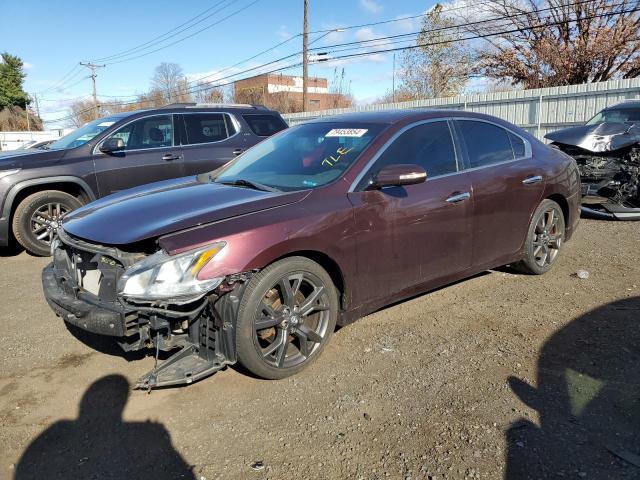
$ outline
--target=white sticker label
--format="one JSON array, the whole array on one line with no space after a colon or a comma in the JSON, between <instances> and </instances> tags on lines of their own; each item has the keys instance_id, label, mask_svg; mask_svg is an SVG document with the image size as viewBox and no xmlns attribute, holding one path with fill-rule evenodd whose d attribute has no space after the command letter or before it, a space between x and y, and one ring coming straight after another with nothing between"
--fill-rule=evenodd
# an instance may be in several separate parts
<instances>
[{"instance_id":1,"label":"white sticker label","mask_svg":"<svg viewBox=\"0 0 640 480\"><path fill-rule=\"evenodd\" d=\"M103 122L99 124L98 123L98 127L108 127L112 126L115 122L111 121L105 121L107 122Z\"/></svg>"},{"instance_id":2,"label":"white sticker label","mask_svg":"<svg viewBox=\"0 0 640 480\"><path fill-rule=\"evenodd\" d=\"M345 128L336 128L338 129L333 129L328 132L324 137L361 137L369 130L365 129Z\"/></svg>"}]
</instances>

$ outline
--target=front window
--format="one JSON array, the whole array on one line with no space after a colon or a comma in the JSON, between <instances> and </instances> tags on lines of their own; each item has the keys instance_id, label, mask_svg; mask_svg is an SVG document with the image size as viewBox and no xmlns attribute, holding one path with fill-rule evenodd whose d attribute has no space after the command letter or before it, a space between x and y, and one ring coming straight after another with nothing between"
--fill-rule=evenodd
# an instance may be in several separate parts
<instances>
[{"instance_id":1,"label":"front window","mask_svg":"<svg viewBox=\"0 0 640 480\"><path fill-rule=\"evenodd\" d=\"M617 123L640 122L640 109L635 109L628 108L624 109L610 109L601 111L589 120L586 124L589 125L594 125L604 123Z\"/></svg>"},{"instance_id":2,"label":"front window","mask_svg":"<svg viewBox=\"0 0 640 480\"><path fill-rule=\"evenodd\" d=\"M249 150L218 172L215 182L224 183L245 180L287 191L313 188L327 184L339 178L381 131L386 126L377 124L355 124L343 122L305 124L293 127L278 135L265 140Z\"/></svg>"},{"instance_id":3,"label":"front window","mask_svg":"<svg viewBox=\"0 0 640 480\"><path fill-rule=\"evenodd\" d=\"M121 138L125 145L125 150L135 150L153 148L170 147L173 143L173 132L172 115L157 115L138 119L128 124L109 136L109 138Z\"/></svg>"},{"instance_id":4,"label":"front window","mask_svg":"<svg viewBox=\"0 0 640 480\"><path fill-rule=\"evenodd\" d=\"M52 143L48 148L52 150L75 148L85 144L110 127L123 117L105 117L88 123L77 129L67 135Z\"/></svg>"}]
</instances>

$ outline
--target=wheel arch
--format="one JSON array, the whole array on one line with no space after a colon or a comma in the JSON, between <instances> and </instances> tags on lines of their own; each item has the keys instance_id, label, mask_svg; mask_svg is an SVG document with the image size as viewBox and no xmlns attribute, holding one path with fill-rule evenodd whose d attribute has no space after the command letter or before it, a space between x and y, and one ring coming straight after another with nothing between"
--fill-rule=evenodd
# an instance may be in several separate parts
<instances>
[{"instance_id":1,"label":"wheel arch","mask_svg":"<svg viewBox=\"0 0 640 480\"><path fill-rule=\"evenodd\" d=\"M545 198L553 201L557 203L560 207L564 215L565 225L571 225L570 221L572 221L569 204L566 198L562 194L558 193L554 193L549 195Z\"/></svg>"},{"instance_id":2,"label":"wheel arch","mask_svg":"<svg viewBox=\"0 0 640 480\"><path fill-rule=\"evenodd\" d=\"M325 253L317 250L295 250L297 251L292 251L273 259L269 264L273 263L280 260L291 257L305 257L319 264L330 276L334 285L338 291L339 297L339 306L341 310L346 310L347 302L346 287L343 272L339 265L332 257Z\"/></svg>"},{"instance_id":3,"label":"wheel arch","mask_svg":"<svg viewBox=\"0 0 640 480\"><path fill-rule=\"evenodd\" d=\"M15 185L9 192L5 200L3 207L3 217L8 218L11 223L13 212L18 204L31 194L46 190L55 190L65 192L78 198L84 203L95 200L96 196L91 188L85 181L80 178L71 176L57 176L23 181Z\"/></svg>"}]
</instances>

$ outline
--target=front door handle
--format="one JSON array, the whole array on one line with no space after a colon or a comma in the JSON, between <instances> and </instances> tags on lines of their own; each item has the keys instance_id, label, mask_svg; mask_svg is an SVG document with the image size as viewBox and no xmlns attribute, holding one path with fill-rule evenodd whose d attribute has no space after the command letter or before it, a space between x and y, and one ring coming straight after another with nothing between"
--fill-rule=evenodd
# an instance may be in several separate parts
<instances>
[{"instance_id":1,"label":"front door handle","mask_svg":"<svg viewBox=\"0 0 640 480\"><path fill-rule=\"evenodd\" d=\"M233 155L236 156L240 155L243 151L243 149L239 148L233 150Z\"/></svg>"},{"instance_id":2,"label":"front door handle","mask_svg":"<svg viewBox=\"0 0 640 480\"><path fill-rule=\"evenodd\" d=\"M468 192L464 192L460 193L456 192L446 199L446 202L451 203L457 203L462 202L469 199L472 195Z\"/></svg>"},{"instance_id":3,"label":"front door handle","mask_svg":"<svg viewBox=\"0 0 640 480\"><path fill-rule=\"evenodd\" d=\"M529 176L522 180L522 184L528 185L535 184L541 182L543 178L539 175L534 175L536 176Z\"/></svg>"},{"instance_id":4,"label":"front door handle","mask_svg":"<svg viewBox=\"0 0 640 480\"><path fill-rule=\"evenodd\" d=\"M167 153L162 156L162 160L168 161L179 160L180 158L180 156L179 155L175 155L171 153Z\"/></svg>"}]
</instances>

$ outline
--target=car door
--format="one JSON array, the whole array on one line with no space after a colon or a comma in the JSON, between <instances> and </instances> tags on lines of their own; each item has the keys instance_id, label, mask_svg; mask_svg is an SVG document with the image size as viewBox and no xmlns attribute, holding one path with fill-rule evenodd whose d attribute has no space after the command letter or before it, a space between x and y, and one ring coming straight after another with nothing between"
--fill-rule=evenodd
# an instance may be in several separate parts
<instances>
[{"instance_id":1,"label":"car door","mask_svg":"<svg viewBox=\"0 0 640 480\"><path fill-rule=\"evenodd\" d=\"M458 159L449 124L446 120L424 122L410 126L401 131L382 152L348 196L354 207L354 220L359 234L357 240L357 270L360 280L356 286L358 298L372 300L386 298L416 285L436 285L467 269L471 263L472 199L471 183L466 172L458 172ZM366 184L383 166L408 163L421 165L427 172L427 179L425 183L367 191Z\"/></svg>"},{"instance_id":2,"label":"car door","mask_svg":"<svg viewBox=\"0 0 640 480\"><path fill-rule=\"evenodd\" d=\"M162 180L184 176L182 161L181 149L175 142L174 114L159 114L135 119L119 128L100 142L94 150L94 162L96 175L100 196L136 186ZM108 138L122 138L125 146L123 150L107 154L100 152L99 147Z\"/></svg>"},{"instance_id":3,"label":"car door","mask_svg":"<svg viewBox=\"0 0 640 480\"><path fill-rule=\"evenodd\" d=\"M239 133L239 124L228 113L212 112L193 112L180 115L183 128L182 149L183 147L185 175L193 175L210 171L220 167L240 154L245 148L244 140Z\"/></svg>"},{"instance_id":4,"label":"car door","mask_svg":"<svg viewBox=\"0 0 640 480\"><path fill-rule=\"evenodd\" d=\"M474 195L473 262L476 267L487 268L512 261L514 256L521 248L526 236L531 216L540 201L544 188L544 167L532 157L530 145L526 139L499 125L483 120L459 119L454 122L465 153L466 165L470 174Z\"/></svg>"}]
</instances>

